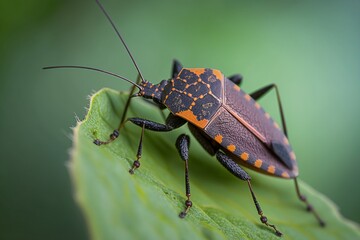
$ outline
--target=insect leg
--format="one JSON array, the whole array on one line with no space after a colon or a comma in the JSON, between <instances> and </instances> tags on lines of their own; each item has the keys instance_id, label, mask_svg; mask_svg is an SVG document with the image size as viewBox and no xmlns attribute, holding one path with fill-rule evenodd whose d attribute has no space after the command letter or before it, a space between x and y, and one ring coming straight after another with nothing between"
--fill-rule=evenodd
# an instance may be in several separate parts
<instances>
[{"instance_id":1,"label":"insect leg","mask_svg":"<svg viewBox=\"0 0 360 240\"><path fill-rule=\"evenodd\" d=\"M239 86L241 86L242 80L243 80L243 76L239 74L234 74L236 75L233 75L227 78L235 84Z\"/></svg>"},{"instance_id":2,"label":"insect leg","mask_svg":"<svg viewBox=\"0 0 360 240\"><path fill-rule=\"evenodd\" d=\"M258 213L260 215L260 219L262 223L274 229L277 236L281 236L282 234L275 226L275 225L268 223L268 218L264 215L260 205L254 193L250 182L251 178L243 169L228 156L219 150L216 154L216 156L219 162L228 170L234 175L242 180L247 181L248 185L250 191L255 205Z\"/></svg>"},{"instance_id":3,"label":"insect leg","mask_svg":"<svg viewBox=\"0 0 360 240\"><path fill-rule=\"evenodd\" d=\"M125 124L126 122L130 120L131 119L126 119L125 121L122 119L120 123L118 128L114 130L113 129L113 133L111 133L108 140L106 141L102 141L98 139L96 139L92 142L95 144L99 146L101 145L105 145L110 143L117 139L119 135L119 133L121 129ZM125 107L128 108L130 101L130 97L127 102ZM163 117L165 120L164 112L162 112L160 106L158 109L160 110ZM126 116L126 112L124 112L122 117L123 119ZM150 103L152 103L151 101ZM157 104L156 106L158 106Z\"/></svg>"},{"instance_id":4,"label":"insect leg","mask_svg":"<svg viewBox=\"0 0 360 240\"><path fill-rule=\"evenodd\" d=\"M136 157L138 158L133 162L132 168L129 171L130 174L134 174L135 169L139 168L140 166L140 159L142 155L142 145L144 133L145 125L142 126L141 136L139 142L139 144L137 153Z\"/></svg>"},{"instance_id":5,"label":"insect leg","mask_svg":"<svg viewBox=\"0 0 360 240\"><path fill-rule=\"evenodd\" d=\"M185 209L179 215L180 218L184 218L186 216L192 205L192 201L190 199L191 194L190 191L189 172L188 161L189 155L189 151L190 139L188 135L182 134L177 138L176 143L176 148L177 148L181 158L185 163L185 187L187 200L185 202Z\"/></svg>"},{"instance_id":6,"label":"insect leg","mask_svg":"<svg viewBox=\"0 0 360 240\"><path fill-rule=\"evenodd\" d=\"M134 94L136 86L135 85L131 85L133 86L131 87L129 92L129 96L126 102L124 110L122 114L121 120L118 128L119 129L121 125L122 125L125 120L127 111L128 111L128 108L130 104L132 97L133 93ZM138 75L136 82L138 84L139 84L141 80L140 75Z\"/></svg>"},{"instance_id":7,"label":"insect leg","mask_svg":"<svg viewBox=\"0 0 360 240\"><path fill-rule=\"evenodd\" d=\"M135 170L140 167L140 161L139 161L142 155L142 146L143 142L144 130L146 129L154 131L170 131L176 128L180 127L186 123L186 121L179 117L177 117L171 114L169 114L165 124L163 124L148 120L140 118L130 118L126 120L131 122L137 125L142 127L142 131L139 143L137 154L137 158L133 163L132 168L129 170L130 174L134 174Z\"/></svg>"},{"instance_id":8,"label":"insect leg","mask_svg":"<svg viewBox=\"0 0 360 240\"><path fill-rule=\"evenodd\" d=\"M183 67L182 65L178 60L174 59L173 62L172 70L171 74L172 78L178 77L177 76L182 69Z\"/></svg>"},{"instance_id":9,"label":"insect leg","mask_svg":"<svg viewBox=\"0 0 360 240\"><path fill-rule=\"evenodd\" d=\"M299 186L297 180L297 178L294 178L295 185L296 191L297 194L299 199L306 204L306 207L307 211L312 212L318 221L320 225L320 226L324 227L326 225L325 223L320 217L313 207L307 200L306 196L302 195L300 192Z\"/></svg>"},{"instance_id":10,"label":"insect leg","mask_svg":"<svg viewBox=\"0 0 360 240\"><path fill-rule=\"evenodd\" d=\"M287 132L286 124L282 106L279 92L278 88L275 84L271 84L269 85L264 87L250 94L250 95L254 100L258 100L259 99L268 92L275 87L280 113L282 123L283 131L286 137L288 137Z\"/></svg>"},{"instance_id":11,"label":"insect leg","mask_svg":"<svg viewBox=\"0 0 360 240\"><path fill-rule=\"evenodd\" d=\"M126 120L129 121L141 127L144 125L145 129L151 130L154 131L159 131L161 132L166 131L170 131L172 130L180 127L186 123L186 120L183 119L170 113L165 122L165 124L159 123L145 119L141 118L130 118Z\"/></svg>"}]
</instances>

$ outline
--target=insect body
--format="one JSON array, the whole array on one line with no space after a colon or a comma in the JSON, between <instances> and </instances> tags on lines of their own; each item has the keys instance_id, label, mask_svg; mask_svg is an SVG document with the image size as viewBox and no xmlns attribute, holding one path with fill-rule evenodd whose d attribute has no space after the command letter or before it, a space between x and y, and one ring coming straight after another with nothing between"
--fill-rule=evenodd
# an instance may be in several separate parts
<instances>
[{"instance_id":1,"label":"insect body","mask_svg":"<svg viewBox=\"0 0 360 240\"><path fill-rule=\"evenodd\" d=\"M164 87L161 99L163 104L175 115L187 120L192 126L193 132L195 128L203 133L204 137L216 142L217 147L230 154L233 160L248 167L253 168L263 173L285 178L292 178L298 175L296 160L293 152L287 138L279 127L251 96L242 91L238 86L225 77L220 71L212 69L187 69L183 68L177 77L173 79Z\"/></svg>"},{"instance_id":2,"label":"insect body","mask_svg":"<svg viewBox=\"0 0 360 240\"><path fill-rule=\"evenodd\" d=\"M206 68L183 68L179 62L174 61L171 79L162 81L155 85L144 79L136 63L118 30L100 3L96 1L112 25L118 36L124 45L139 74L139 82L135 83L119 75L95 68L79 66L60 66L48 67L44 69L57 68L80 68L98 71L118 77L133 84L133 91L136 86L139 90L134 96L151 99L160 110L167 108L170 112L164 124L141 118L129 118L124 121L131 97L128 100L119 127L111 134L109 140L103 141L95 138L94 143L98 145L108 144L116 139L124 125L129 122L140 126L142 130L136 158L129 172L132 173L140 167L140 161L142 154L143 135L145 129L155 131L170 131L180 127L187 123L192 134L209 154L216 157L219 162L235 176L242 180L247 182L254 203L262 223L273 228L278 236L283 235L275 226L269 223L260 206L251 185L251 178L240 165L250 168L262 173L282 178L294 178L296 192L300 200L306 204L308 210L314 214L321 226L326 225L301 193L297 182L298 170L296 159L287 137L287 132L278 89L273 83L249 95L242 91L239 86L242 81L242 77L237 75L227 78L218 70ZM190 139L188 135L181 134L176 141L176 147L185 165L186 194L185 209L180 213L179 217L185 217L192 206L190 188L188 160ZM271 89L275 88L282 122L282 130L271 118L256 101Z\"/></svg>"}]
</instances>

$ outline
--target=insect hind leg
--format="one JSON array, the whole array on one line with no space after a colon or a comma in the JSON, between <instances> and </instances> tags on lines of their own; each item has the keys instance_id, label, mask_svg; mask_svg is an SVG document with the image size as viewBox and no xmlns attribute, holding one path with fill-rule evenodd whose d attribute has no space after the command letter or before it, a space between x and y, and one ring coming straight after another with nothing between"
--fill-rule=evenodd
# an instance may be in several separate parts
<instances>
[{"instance_id":1,"label":"insect hind leg","mask_svg":"<svg viewBox=\"0 0 360 240\"><path fill-rule=\"evenodd\" d=\"M224 153L220 151L216 152L216 157L221 164L235 176L241 179L242 180L247 182L254 203L258 213L260 216L260 221L267 226L273 228L277 236L282 236L282 233L277 229L275 225L269 223L267 217L264 215L262 210L260 204L257 199L251 185L251 177L236 163L228 156Z\"/></svg>"},{"instance_id":2,"label":"insect hind leg","mask_svg":"<svg viewBox=\"0 0 360 240\"><path fill-rule=\"evenodd\" d=\"M306 210L313 213L315 217L318 221L321 227L325 227L326 223L321 219L319 215L315 210L312 205L308 202L307 197L302 194L301 194L297 180L297 178L294 179L296 191L297 194L299 199L306 204Z\"/></svg>"}]
</instances>

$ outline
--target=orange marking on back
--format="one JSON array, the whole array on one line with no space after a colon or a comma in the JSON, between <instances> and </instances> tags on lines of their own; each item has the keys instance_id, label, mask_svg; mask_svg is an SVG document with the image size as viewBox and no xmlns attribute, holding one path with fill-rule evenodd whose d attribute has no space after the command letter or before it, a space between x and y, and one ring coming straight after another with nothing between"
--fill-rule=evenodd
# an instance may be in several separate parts
<instances>
[{"instance_id":1,"label":"orange marking on back","mask_svg":"<svg viewBox=\"0 0 360 240\"><path fill-rule=\"evenodd\" d=\"M259 103L255 102L255 106L257 109L261 109L259 108L261 107Z\"/></svg>"},{"instance_id":2,"label":"orange marking on back","mask_svg":"<svg viewBox=\"0 0 360 240\"><path fill-rule=\"evenodd\" d=\"M296 157L294 152L292 152L294 151L290 152L290 157L292 160L296 160Z\"/></svg>"},{"instance_id":3,"label":"orange marking on back","mask_svg":"<svg viewBox=\"0 0 360 240\"><path fill-rule=\"evenodd\" d=\"M233 88L234 90L239 91L240 91L240 87L236 85L234 85Z\"/></svg>"},{"instance_id":4,"label":"orange marking on back","mask_svg":"<svg viewBox=\"0 0 360 240\"><path fill-rule=\"evenodd\" d=\"M257 159L254 164L255 167L260 168L262 165L263 161L259 159Z\"/></svg>"},{"instance_id":5,"label":"orange marking on back","mask_svg":"<svg viewBox=\"0 0 360 240\"><path fill-rule=\"evenodd\" d=\"M242 160L247 161L249 157L249 154L245 152L243 152L240 156Z\"/></svg>"},{"instance_id":6,"label":"orange marking on back","mask_svg":"<svg viewBox=\"0 0 360 240\"><path fill-rule=\"evenodd\" d=\"M286 172L284 172L280 175L284 178L290 178L289 174Z\"/></svg>"},{"instance_id":7,"label":"orange marking on back","mask_svg":"<svg viewBox=\"0 0 360 240\"><path fill-rule=\"evenodd\" d=\"M191 110L184 110L186 111L182 111L175 114L187 120L197 126L201 128L205 128L206 124L207 126L208 121L207 119L199 120L197 120L197 118Z\"/></svg>"},{"instance_id":8,"label":"orange marking on back","mask_svg":"<svg viewBox=\"0 0 360 240\"><path fill-rule=\"evenodd\" d=\"M188 70L190 70L190 71L198 75L199 76L206 71L205 70L204 68L192 68Z\"/></svg>"},{"instance_id":9,"label":"orange marking on back","mask_svg":"<svg viewBox=\"0 0 360 240\"><path fill-rule=\"evenodd\" d=\"M278 129L280 129L279 125L275 122L274 121L274 126Z\"/></svg>"},{"instance_id":10,"label":"orange marking on back","mask_svg":"<svg viewBox=\"0 0 360 240\"><path fill-rule=\"evenodd\" d=\"M268 173L274 174L275 172L275 166L274 165L270 165L267 170L267 172L270 172Z\"/></svg>"},{"instance_id":11,"label":"orange marking on back","mask_svg":"<svg viewBox=\"0 0 360 240\"><path fill-rule=\"evenodd\" d=\"M285 137L283 138L283 142L285 145L289 145L289 142L287 138Z\"/></svg>"},{"instance_id":12,"label":"orange marking on back","mask_svg":"<svg viewBox=\"0 0 360 240\"><path fill-rule=\"evenodd\" d=\"M211 70L213 70L213 74L215 75L218 80L222 81L223 77L222 73L218 70L214 69Z\"/></svg>"},{"instance_id":13,"label":"orange marking on back","mask_svg":"<svg viewBox=\"0 0 360 240\"><path fill-rule=\"evenodd\" d=\"M271 117L269 113L266 112L265 115L266 118L269 119L271 118L269 117Z\"/></svg>"},{"instance_id":14,"label":"orange marking on back","mask_svg":"<svg viewBox=\"0 0 360 240\"><path fill-rule=\"evenodd\" d=\"M251 100L251 96L249 94L245 94L245 96L244 96L247 101L250 101Z\"/></svg>"},{"instance_id":15,"label":"orange marking on back","mask_svg":"<svg viewBox=\"0 0 360 240\"><path fill-rule=\"evenodd\" d=\"M232 152L234 152L236 150L236 146L232 144L231 144L227 146L227 149Z\"/></svg>"},{"instance_id":16,"label":"orange marking on back","mask_svg":"<svg viewBox=\"0 0 360 240\"><path fill-rule=\"evenodd\" d=\"M217 134L214 139L216 139L214 140L220 144L222 143L223 137L221 134Z\"/></svg>"}]
</instances>

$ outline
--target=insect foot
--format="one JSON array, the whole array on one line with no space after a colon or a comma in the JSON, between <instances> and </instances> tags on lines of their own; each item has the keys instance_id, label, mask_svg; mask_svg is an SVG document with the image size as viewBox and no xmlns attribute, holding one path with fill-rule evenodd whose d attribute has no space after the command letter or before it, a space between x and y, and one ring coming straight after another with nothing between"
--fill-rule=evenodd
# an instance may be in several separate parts
<instances>
[{"instance_id":1,"label":"insect foot","mask_svg":"<svg viewBox=\"0 0 360 240\"><path fill-rule=\"evenodd\" d=\"M188 198L185 202L185 206L186 206L185 210L180 213L179 216L181 218L185 218L185 217L187 214L189 210L192 206L192 200L191 202L190 197L188 197Z\"/></svg>"},{"instance_id":2,"label":"insect foot","mask_svg":"<svg viewBox=\"0 0 360 240\"><path fill-rule=\"evenodd\" d=\"M135 160L133 163L133 166L132 167L129 171L130 174L134 174L134 171L138 168L140 167L140 161L139 160Z\"/></svg>"},{"instance_id":3,"label":"insect foot","mask_svg":"<svg viewBox=\"0 0 360 240\"><path fill-rule=\"evenodd\" d=\"M111 135L110 133L109 140L105 141L100 141L102 140L96 139L94 140L93 143L98 146L103 145L105 145L113 141L118 138L119 134L119 131L115 129Z\"/></svg>"},{"instance_id":4,"label":"insect foot","mask_svg":"<svg viewBox=\"0 0 360 240\"><path fill-rule=\"evenodd\" d=\"M276 229L275 225L271 224L268 223L268 220L266 216L262 215L261 215L260 219L262 223L268 226L273 228L275 230L275 234L280 237L283 235L280 231Z\"/></svg>"},{"instance_id":5,"label":"insect foot","mask_svg":"<svg viewBox=\"0 0 360 240\"><path fill-rule=\"evenodd\" d=\"M322 220L322 219L314 208L308 201L305 195L301 194L299 188L298 181L297 183L297 178L294 179L295 185L295 186L298 197L301 201L305 203L306 207L306 209L308 212L312 212L321 227L325 227L326 225L325 221Z\"/></svg>"}]
</instances>

